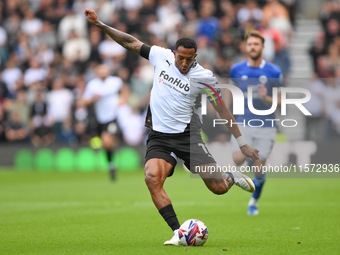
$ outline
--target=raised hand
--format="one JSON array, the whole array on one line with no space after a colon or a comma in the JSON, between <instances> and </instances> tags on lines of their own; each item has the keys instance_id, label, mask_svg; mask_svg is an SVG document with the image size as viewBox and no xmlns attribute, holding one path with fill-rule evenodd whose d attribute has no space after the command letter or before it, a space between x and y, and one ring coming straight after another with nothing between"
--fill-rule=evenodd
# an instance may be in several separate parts
<instances>
[{"instance_id":1,"label":"raised hand","mask_svg":"<svg viewBox=\"0 0 340 255\"><path fill-rule=\"evenodd\" d=\"M99 21L98 17L95 11L91 9L86 9L84 13L85 16L87 16L89 22L95 25L95 23L96 25Z\"/></svg>"}]
</instances>

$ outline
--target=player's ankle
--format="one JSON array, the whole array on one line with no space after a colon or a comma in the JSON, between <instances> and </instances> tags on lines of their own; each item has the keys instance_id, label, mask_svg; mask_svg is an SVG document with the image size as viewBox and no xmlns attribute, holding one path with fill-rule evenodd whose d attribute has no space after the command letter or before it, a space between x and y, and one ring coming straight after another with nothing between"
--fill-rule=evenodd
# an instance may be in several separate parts
<instances>
[{"instance_id":1,"label":"player's ankle","mask_svg":"<svg viewBox=\"0 0 340 255\"><path fill-rule=\"evenodd\" d=\"M252 197L249 202L248 205L249 206L253 206L257 207L258 205L258 199L256 199Z\"/></svg>"},{"instance_id":2,"label":"player's ankle","mask_svg":"<svg viewBox=\"0 0 340 255\"><path fill-rule=\"evenodd\" d=\"M226 175L227 173L232 180L232 184L235 184L235 180L233 174L230 172L226 172Z\"/></svg>"}]
</instances>

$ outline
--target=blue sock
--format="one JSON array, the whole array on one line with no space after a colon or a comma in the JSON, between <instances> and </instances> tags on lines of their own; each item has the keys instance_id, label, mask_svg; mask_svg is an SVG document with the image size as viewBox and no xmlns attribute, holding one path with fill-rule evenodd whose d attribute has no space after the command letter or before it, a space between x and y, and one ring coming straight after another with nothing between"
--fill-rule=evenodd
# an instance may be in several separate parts
<instances>
[{"instance_id":1,"label":"blue sock","mask_svg":"<svg viewBox=\"0 0 340 255\"><path fill-rule=\"evenodd\" d=\"M255 187L255 192L252 193L252 198L255 198L253 199L258 200L260 197L264 183L265 183L266 178L265 174L263 174L261 175L255 176L253 180ZM253 161L251 161L248 157L247 162L248 166L253 166Z\"/></svg>"},{"instance_id":2,"label":"blue sock","mask_svg":"<svg viewBox=\"0 0 340 255\"><path fill-rule=\"evenodd\" d=\"M253 161L248 158L247 157L246 162L249 167L252 167L253 165Z\"/></svg>"},{"instance_id":3,"label":"blue sock","mask_svg":"<svg viewBox=\"0 0 340 255\"><path fill-rule=\"evenodd\" d=\"M255 185L255 192L253 192L252 197L257 200L259 199L262 191L262 189L264 185L266 178L265 179L265 174L261 174L263 175L255 176L253 180L253 181Z\"/></svg>"}]
</instances>

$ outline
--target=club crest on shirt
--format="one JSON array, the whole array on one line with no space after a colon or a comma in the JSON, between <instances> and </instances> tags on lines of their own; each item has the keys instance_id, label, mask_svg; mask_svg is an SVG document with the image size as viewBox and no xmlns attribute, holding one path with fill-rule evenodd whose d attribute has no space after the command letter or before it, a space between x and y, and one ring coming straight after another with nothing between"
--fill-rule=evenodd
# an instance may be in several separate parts
<instances>
[{"instance_id":1,"label":"club crest on shirt","mask_svg":"<svg viewBox=\"0 0 340 255\"><path fill-rule=\"evenodd\" d=\"M246 79L247 81L248 77L247 75L243 75L241 78L241 80L245 81Z\"/></svg>"},{"instance_id":2,"label":"club crest on shirt","mask_svg":"<svg viewBox=\"0 0 340 255\"><path fill-rule=\"evenodd\" d=\"M264 75L261 75L259 78L259 82L262 84L266 84L268 82L268 78Z\"/></svg>"}]
</instances>

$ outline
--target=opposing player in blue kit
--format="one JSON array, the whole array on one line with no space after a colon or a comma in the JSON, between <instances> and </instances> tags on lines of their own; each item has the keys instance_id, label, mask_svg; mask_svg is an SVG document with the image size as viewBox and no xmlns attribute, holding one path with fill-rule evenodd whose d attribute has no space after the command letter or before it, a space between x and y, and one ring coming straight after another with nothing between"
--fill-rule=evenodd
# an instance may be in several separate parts
<instances>
[{"instance_id":1,"label":"opposing player in blue kit","mask_svg":"<svg viewBox=\"0 0 340 255\"><path fill-rule=\"evenodd\" d=\"M240 127L239 127L246 140L247 144L259 149L259 159L253 162L249 160L248 164L254 169L254 177L253 181L256 188L248 204L248 215L256 215L259 213L258 208L258 201L260 197L265 180L265 175L262 171L262 167L265 163L271 152L276 138L277 126L275 120L275 113L263 115L254 114L249 108L248 101L248 88L252 88L252 94L253 98L252 103L255 109L264 111L270 109L273 103L273 88L277 87L277 104L279 107L281 97L279 88L282 80L282 73L277 67L263 59L262 54L265 40L261 34L257 31L250 31L246 37L246 48L248 56L248 60L234 65L231 70L230 76L231 82L239 87L244 94L244 115L236 115L236 120ZM232 154L234 162L238 165L243 164L246 158L238 148L235 138L232 138L231 143L233 154Z\"/></svg>"},{"instance_id":2,"label":"opposing player in blue kit","mask_svg":"<svg viewBox=\"0 0 340 255\"><path fill-rule=\"evenodd\" d=\"M255 188L251 179L239 172L227 173L216 172L212 173L200 171L201 167L209 166L216 167L216 162L203 143L200 133L201 124L196 105L197 98L202 92L202 88L214 94L214 98L208 98L212 101L220 97L220 91L214 89L217 81L210 70L205 69L195 61L197 46L195 41L189 38L182 38L178 40L174 51L156 46L149 46L141 42L136 38L106 25L100 21L93 10L86 9L85 14L90 22L102 30L114 40L127 49L132 51L149 60L154 68L154 77L149 109L146 120L146 125L150 128L145 159L145 181L154 204L162 216L174 233L173 237L163 244L168 245L180 245L178 230L180 225L169 197L163 187L166 178L172 175L178 158L182 159L189 170L200 175L208 189L216 194L225 194L234 184L249 192L253 192ZM237 126L228 124L228 127L239 143L240 151L252 160L258 160L258 151L245 143ZM222 103L214 106L221 118L235 120L222 99Z\"/></svg>"}]
</instances>

